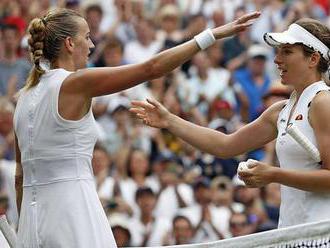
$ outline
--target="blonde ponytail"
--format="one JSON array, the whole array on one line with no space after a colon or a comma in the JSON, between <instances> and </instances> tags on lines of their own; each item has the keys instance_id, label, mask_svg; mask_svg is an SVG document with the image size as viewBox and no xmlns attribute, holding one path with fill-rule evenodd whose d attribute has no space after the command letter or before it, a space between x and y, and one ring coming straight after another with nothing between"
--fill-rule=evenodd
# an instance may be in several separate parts
<instances>
[{"instance_id":1,"label":"blonde ponytail","mask_svg":"<svg viewBox=\"0 0 330 248\"><path fill-rule=\"evenodd\" d=\"M46 72L41 68L40 63L40 61L43 56L44 41L45 35L45 31L46 27L44 21L40 18L36 18L31 21L28 30L30 34L30 37L28 41L29 43L32 60L34 64L32 70L31 70L26 82L25 89L29 89L35 86L39 83L40 77Z\"/></svg>"}]
</instances>

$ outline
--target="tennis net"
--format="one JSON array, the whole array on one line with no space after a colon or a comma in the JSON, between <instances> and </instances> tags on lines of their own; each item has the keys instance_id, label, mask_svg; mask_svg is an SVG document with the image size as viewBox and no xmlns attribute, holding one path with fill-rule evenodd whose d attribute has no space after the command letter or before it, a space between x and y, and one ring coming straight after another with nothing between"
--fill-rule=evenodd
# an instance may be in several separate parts
<instances>
[{"instance_id":1,"label":"tennis net","mask_svg":"<svg viewBox=\"0 0 330 248\"><path fill-rule=\"evenodd\" d=\"M187 245L173 246L166 246L166 248L270 248L308 248L330 248L330 221L325 221L312 223L299 225L291 227L273 230L260 233L257 233L245 236L222 240L213 242Z\"/></svg>"}]
</instances>

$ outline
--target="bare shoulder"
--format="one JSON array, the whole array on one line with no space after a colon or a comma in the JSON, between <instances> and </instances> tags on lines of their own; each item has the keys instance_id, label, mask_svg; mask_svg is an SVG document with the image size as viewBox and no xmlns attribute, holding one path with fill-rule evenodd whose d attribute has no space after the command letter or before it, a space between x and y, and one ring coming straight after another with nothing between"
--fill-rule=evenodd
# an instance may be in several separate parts
<instances>
[{"instance_id":1,"label":"bare shoulder","mask_svg":"<svg viewBox=\"0 0 330 248\"><path fill-rule=\"evenodd\" d=\"M327 106L328 108L330 101L330 91L328 90L325 90L321 91L317 94L316 95L313 99L311 104L311 108L319 108L325 106Z\"/></svg>"},{"instance_id":2,"label":"bare shoulder","mask_svg":"<svg viewBox=\"0 0 330 248\"><path fill-rule=\"evenodd\" d=\"M79 91L82 91L82 86L81 88L82 83L85 79L86 75L88 76L88 73L93 70L87 69L82 69L72 73L65 79L61 88L61 89L63 92L72 93L82 93Z\"/></svg>"},{"instance_id":3,"label":"bare shoulder","mask_svg":"<svg viewBox=\"0 0 330 248\"><path fill-rule=\"evenodd\" d=\"M313 127L316 121L317 122L320 120L324 120L322 121L325 125L326 122L328 125L328 121L330 121L330 107L329 109L330 103L330 91L325 90L320 92L319 92L313 99L311 103L310 112L310 120Z\"/></svg>"}]
</instances>

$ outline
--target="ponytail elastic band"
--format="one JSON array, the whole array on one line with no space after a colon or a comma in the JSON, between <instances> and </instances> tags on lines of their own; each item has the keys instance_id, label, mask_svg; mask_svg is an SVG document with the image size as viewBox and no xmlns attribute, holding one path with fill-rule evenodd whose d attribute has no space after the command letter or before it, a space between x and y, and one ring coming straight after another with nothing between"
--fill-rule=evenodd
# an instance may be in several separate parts
<instances>
[{"instance_id":1,"label":"ponytail elastic band","mask_svg":"<svg viewBox=\"0 0 330 248\"><path fill-rule=\"evenodd\" d=\"M212 29L207 29L205 30L194 37L194 38L196 41L201 50L203 50L214 44L216 40L211 30Z\"/></svg>"},{"instance_id":2,"label":"ponytail elastic band","mask_svg":"<svg viewBox=\"0 0 330 248\"><path fill-rule=\"evenodd\" d=\"M41 22L42 21L44 25L46 25L46 21L45 18L41 18Z\"/></svg>"}]
</instances>

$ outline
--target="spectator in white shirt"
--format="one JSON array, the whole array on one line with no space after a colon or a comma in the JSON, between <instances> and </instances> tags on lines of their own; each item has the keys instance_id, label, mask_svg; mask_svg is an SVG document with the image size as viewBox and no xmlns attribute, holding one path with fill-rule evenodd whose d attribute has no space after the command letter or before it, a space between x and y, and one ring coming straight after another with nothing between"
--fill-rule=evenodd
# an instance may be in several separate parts
<instances>
[{"instance_id":1,"label":"spectator in white shirt","mask_svg":"<svg viewBox=\"0 0 330 248\"><path fill-rule=\"evenodd\" d=\"M161 246L163 242L165 236L171 228L171 224L170 220L154 215L154 210L156 203L156 196L152 189L147 187L141 187L136 192L136 202L139 207L141 213L139 217L137 215L131 220L130 225L132 232L132 245L137 246Z\"/></svg>"}]
</instances>

